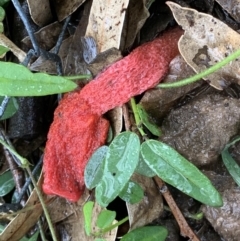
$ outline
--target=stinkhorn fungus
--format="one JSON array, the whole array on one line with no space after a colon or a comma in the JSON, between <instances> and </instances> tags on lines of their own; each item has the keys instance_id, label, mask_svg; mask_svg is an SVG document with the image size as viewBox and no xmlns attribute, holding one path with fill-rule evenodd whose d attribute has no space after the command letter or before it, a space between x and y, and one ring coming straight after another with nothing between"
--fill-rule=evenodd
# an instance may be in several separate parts
<instances>
[{"instance_id":1,"label":"stinkhorn fungus","mask_svg":"<svg viewBox=\"0 0 240 241\"><path fill-rule=\"evenodd\" d=\"M177 43L182 33L181 29L177 28L166 32L161 36L156 39L137 48L127 56L119 61L113 64L101 73L81 90L66 94L61 101L54 114L54 120L50 128L44 156L44 174L43 191L47 194L58 195L72 201L77 201L81 196L84 190L84 169L92 153L105 142L107 136L109 125L108 121L102 117L102 114L115 107L124 104L132 97L142 93L148 89L153 87L164 77L167 72L170 61L179 53Z\"/></svg>"}]
</instances>

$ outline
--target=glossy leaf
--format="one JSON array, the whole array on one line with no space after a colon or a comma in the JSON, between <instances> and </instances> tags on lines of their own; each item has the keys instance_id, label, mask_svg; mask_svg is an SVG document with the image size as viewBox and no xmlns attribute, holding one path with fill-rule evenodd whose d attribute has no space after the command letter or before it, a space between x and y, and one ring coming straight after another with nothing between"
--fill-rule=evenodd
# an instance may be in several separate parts
<instances>
[{"instance_id":1,"label":"glossy leaf","mask_svg":"<svg viewBox=\"0 0 240 241\"><path fill-rule=\"evenodd\" d=\"M201 172L193 164L188 161L171 147L161 142L153 140L148 140L142 144L141 149L141 154L144 160L155 173L162 179L166 182L175 187L186 194L207 205L212 206L222 206L222 199L219 193L213 186L208 178Z\"/></svg>"},{"instance_id":2,"label":"glossy leaf","mask_svg":"<svg viewBox=\"0 0 240 241\"><path fill-rule=\"evenodd\" d=\"M222 152L221 155L224 163L231 176L232 176L235 182L240 186L240 168L236 161L234 160L228 151L228 148L232 145L234 145L238 140L239 142L240 138L238 138L236 139L230 143L226 145L226 146Z\"/></svg>"},{"instance_id":3,"label":"glossy leaf","mask_svg":"<svg viewBox=\"0 0 240 241\"><path fill-rule=\"evenodd\" d=\"M97 185L96 190L96 199L101 206L107 206L110 202L116 198L125 186L128 181L133 173L137 165L139 158L140 146L140 142L139 137L135 134L131 132L123 132L116 137L109 146L109 150L106 156L103 176L101 182Z\"/></svg>"},{"instance_id":4,"label":"glossy leaf","mask_svg":"<svg viewBox=\"0 0 240 241\"><path fill-rule=\"evenodd\" d=\"M91 225L92 215L94 203L95 202L89 201L85 203L83 207L84 223L85 231L88 236L90 236L91 232Z\"/></svg>"},{"instance_id":5,"label":"glossy leaf","mask_svg":"<svg viewBox=\"0 0 240 241\"><path fill-rule=\"evenodd\" d=\"M124 201L129 203L132 204L140 202L144 195L143 189L142 189L140 185L132 181L129 181L119 195L120 198L124 200Z\"/></svg>"},{"instance_id":6,"label":"glossy leaf","mask_svg":"<svg viewBox=\"0 0 240 241\"><path fill-rule=\"evenodd\" d=\"M43 73L36 73L34 74L29 70L25 67L21 65L7 62L0 62L0 95L3 96L5 95L10 96L40 96L66 92L74 90L78 86L73 82L60 76L53 76Z\"/></svg>"},{"instance_id":7,"label":"glossy leaf","mask_svg":"<svg viewBox=\"0 0 240 241\"><path fill-rule=\"evenodd\" d=\"M5 110L3 115L0 119L1 120L7 119L11 117L15 114L19 107L16 99L12 97L12 99L11 97L7 105L6 110ZM0 106L4 98L3 96L0 96Z\"/></svg>"},{"instance_id":8,"label":"glossy leaf","mask_svg":"<svg viewBox=\"0 0 240 241\"><path fill-rule=\"evenodd\" d=\"M97 221L97 226L101 229L103 229L111 225L114 220L116 217L116 212L114 211L107 210L103 210L103 212L102 210L98 216Z\"/></svg>"},{"instance_id":9,"label":"glossy leaf","mask_svg":"<svg viewBox=\"0 0 240 241\"><path fill-rule=\"evenodd\" d=\"M138 112L141 120L144 125L152 134L158 136L158 138L161 134L160 128L155 124L151 121L150 117L143 107L139 104L138 103L137 108Z\"/></svg>"},{"instance_id":10,"label":"glossy leaf","mask_svg":"<svg viewBox=\"0 0 240 241\"><path fill-rule=\"evenodd\" d=\"M109 148L108 146L102 146L95 151L89 160L84 171L84 178L85 184L88 189L92 189L101 181L103 173L104 165L104 159L106 155Z\"/></svg>"},{"instance_id":11,"label":"glossy leaf","mask_svg":"<svg viewBox=\"0 0 240 241\"><path fill-rule=\"evenodd\" d=\"M152 177L156 176L156 173L150 168L149 167L143 159L141 155L140 155L138 164L135 170L135 172L136 172L144 176L151 177Z\"/></svg>"},{"instance_id":12,"label":"glossy leaf","mask_svg":"<svg viewBox=\"0 0 240 241\"><path fill-rule=\"evenodd\" d=\"M6 195L10 192L12 191L15 186L15 184L11 171L7 171L5 172L1 175L0 176L0 197L2 197Z\"/></svg>"},{"instance_id":13,"label":"glossy leaf","mask_svg":"<svg viewBox=\"0 0 240 241\"><path fill-rule=\"evenodd\" d=\"M146 226L148 227L143 227L135 229L129 233L125 234L121 240L122 241L164 241L166 238L168 234L168 232L166 228L159 226Z\"/></svg>"}]
</instances>

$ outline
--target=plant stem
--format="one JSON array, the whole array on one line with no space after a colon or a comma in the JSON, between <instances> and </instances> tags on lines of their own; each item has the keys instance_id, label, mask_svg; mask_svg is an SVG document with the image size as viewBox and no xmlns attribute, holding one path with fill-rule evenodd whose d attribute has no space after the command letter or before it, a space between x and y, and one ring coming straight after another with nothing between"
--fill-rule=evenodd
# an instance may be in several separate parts
<instances>
[{"instance_id":1,"label":"plant stem","mask_svg":"<svg viewBox=\"0 0 240 241\"><path fill-rule=\"evenodd\" d=\"M207 76L218 70L239 57L240 57L240 49L227 57L218 63L209 68L204 71L197 74L193 76L173 83L163 83L156 86L159 88L171 88L180 87L198 81L198 80Z\"/></svg>"},{"instance_id":2,"label":"plant stem","mask_svg":"<svg viewBox=\"0 0 240 241\"><path fill-rule=\"evenodd\" d=\"M103 229L99 232L92 234L96 237L100 236L100 235L108 232L119 226L130 219L129 218L128 216L124 218L118 222L110 226Z\"/></svg>"},{"instance_id":3,"label":"plant stem","mask_svg":"<svg viewBox=\"0 0 240 241\"><path fill-rule=\"evenodd\" d=\"M131 105L133 112L136 124L139 131L141 135L145 138L147 136L142 127L142 123L139 116L137 108L135 99L133 98L131 98Z\"/></svg>"},{"instance_id":4,"label":"plant stem","mask_svg":"<svg viewBox=\"0 0 240 241\"><path fill-rule=\"evenodd\" d=\"M42 194L39 189L36 182L34 177L33 176L29 167L29 163L27 159L21 156L10 146L4 141L0 138L0 143L6 148L14 155L18 158L21 163L23 168L27 168L26 169L31 179L36 191L41 204L47 221L52 237L53 241L57 241L57 239L54 228L51 221L50 216L47 209L45 204L44 201Z\"/></svg>"}]
</instances>

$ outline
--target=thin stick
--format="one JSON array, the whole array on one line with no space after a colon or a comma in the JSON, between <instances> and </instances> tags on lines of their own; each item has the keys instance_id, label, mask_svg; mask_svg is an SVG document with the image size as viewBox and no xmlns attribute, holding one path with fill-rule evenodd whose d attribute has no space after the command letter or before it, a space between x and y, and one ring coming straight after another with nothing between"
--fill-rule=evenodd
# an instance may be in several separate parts
<instances>
[{"instance_id":1,"label":"thin stick","mask_svg":"<svg viewBox=\"0 0 240 241\"><path fill-rule=\"evenodd\" d=\"M184 217L179 209L167 187L163 181L158 177L154 177L154 179L158 186L160 191L163 195L171 210L180 228L180 232L182 236L187 237L188 237L193 241L200 241L198 238L189 226Z\"/></svg>"}]
</instances>

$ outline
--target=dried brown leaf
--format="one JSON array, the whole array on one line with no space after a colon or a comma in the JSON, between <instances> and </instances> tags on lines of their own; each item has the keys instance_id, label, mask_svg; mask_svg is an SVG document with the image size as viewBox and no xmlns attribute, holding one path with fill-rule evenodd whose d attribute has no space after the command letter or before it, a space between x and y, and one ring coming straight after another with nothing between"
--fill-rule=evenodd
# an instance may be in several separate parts
<instances>
[{"instance_id":1,"label":"dried brown leaf","mask_svg":"<svg viewBox=\"0 0 240 241\"><path fill-rule=\"evenodd\" d=\"M240 35L225 24L212 16L204 13L201 13L193 9L188 8L184 8L179 5L172 2L166 2L171 9L175 18L179 25L181 25L185 31L184 35L180 39L178 44L180 52L186 61L197 73L203 71L221 61L226 57L240 48ZM239 66L240 68L239 60L235 60L229 64L207 77L211 85L216 88L221 90L230 82L240 83L240 75Z\"/></svg>"},{"instance_id":2,"label":"dried brown leaf","mask_svg":"<svg viewBox=\"0 0 240 241\"><path fill-rule=\"evenodd\" d=\"M44 26L50 22L51 22L52 18L53 18L52 15L49 0L27 0L31 17L34 22L39 26Z\"/></svg>"},{"instance_id":3,"label":"dried brown leaf","mask_svg":"<svg viewBox=\"0 0 240 241\"><path fill-rule=\"evenodd\" d=\"M59 22L60 22L73 13L77 8L83 4L86 0L70 0L72 1L66 0L53 0L53 2L57 15Z\"/></svg>"},{"instance_id":4,"label":"dried brown leaf","mask_svg":"<svg viewBox=\"0 0 240 241\"><path fill-rule=\"evenodd\" d=\"M152 222L152 221L160 216L163 211L163 203L162 196L158 190L153 180L153 179L141 175L135 174L134 175L131 179L139 184L142 188L144 192L144 196L143 198L139 203L133 204L126 203L128 211L130 225L131 229L134 229L138 227L141 227Z\"/></svg>"}]
</instances>

